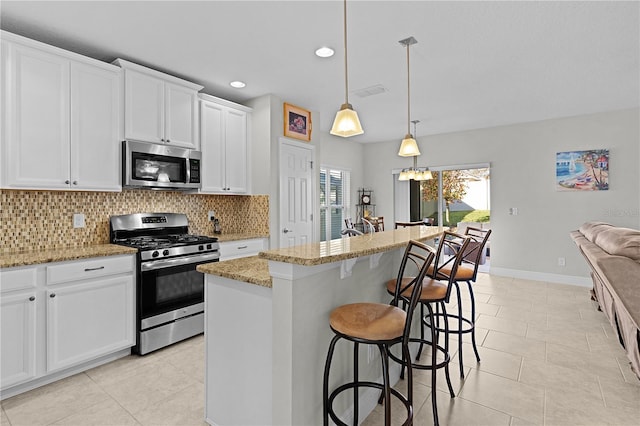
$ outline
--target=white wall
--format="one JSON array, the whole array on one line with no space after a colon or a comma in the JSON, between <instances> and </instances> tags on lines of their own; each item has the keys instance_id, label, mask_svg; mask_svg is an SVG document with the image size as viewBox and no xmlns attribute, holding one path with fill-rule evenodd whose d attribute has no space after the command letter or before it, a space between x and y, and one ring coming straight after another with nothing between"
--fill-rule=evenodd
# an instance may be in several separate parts
<instances>
[{"instance_id":1,"label":"white wall","mask_svg":"<svg viewBox=\"0 0 640 426\"><path fill-rule=\"evenodd\" d=\"M463 132L422 137L418 140L422 154L418 161L419 166L439 166L459 164L491 163L491 224L493 231L491 243L492 271L507 275L520 276L543 280L586 284L589 270L568 234L586 221L598 220L633 228L640 229L640 109L632 109ZM555 188L555 152L596 148L609 148L611 158L609 190L596 192L557 192ZM364 180L375 192L378 201L377 214L393 219L393 181L390 170L410 166L413 159L397 157L397 152L400 142L396 141L366 145L364 151ZM518 207L518 216L508 215L509 207ZM558 257L566 257L566 267L557 266Z\"/></svg>"},{"instance_id":2,"label":"white wall","mask_svg":"<svg viewBox=\"0 0 640 426\"><path fill-rule=\"evenodd\" d=\"M283 100L273 95L267 95L248 101L247 105L253 108L252 132L253 136L252 145L252 190L254 194L269 194L270 248L279 248L279 205L280 201L279 186L279 146L280 140L283 136L284 123L283 110ZM333 145L331 141L335 137L318 131L321 127L319 115L316 111L311 111L312 123L311 141L308 143L316 148L316 164L314 168L316 175L316 199L319 199L318 189L319 175L319 164L322 164L322 155L328 155L331 159L336 153L337 145ZM358 182L362 182L361 159L361 151L357 151L359 160L351 169L356 169L358 173ZM317 204L313 216L319 219L319 208ZM347 167L344 162L333 164ZM316 220L316 224L319 232L319 220ZM324 139L329 139L326 148ZM350 147L351 151L358 148Z\"/></svg>"}]
</instances>

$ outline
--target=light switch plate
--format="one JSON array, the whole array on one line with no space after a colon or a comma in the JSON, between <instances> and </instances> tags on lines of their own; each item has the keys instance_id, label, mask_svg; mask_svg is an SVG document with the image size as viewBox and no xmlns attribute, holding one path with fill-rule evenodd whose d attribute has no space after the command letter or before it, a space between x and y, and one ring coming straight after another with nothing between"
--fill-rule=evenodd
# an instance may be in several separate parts
<instances>
[{"instance_id":1,"label":"light switch plate","mask_svg":"<svg viewBox=\"0 0 640 426\"><path fill-rule=\"evenodd\" d=\"M85 226L85 215L81 213L75 213L73 216L73 227L76 228L84 228Z\"/></svg>"},{"instance_id":2,"label":"light switch plate","mask_svg":"<svg viewBox=\"0 0 640 426\"><path fill-rule=\"evenodd\" d=\"M215 211L212 210L208 212L208 220L211 221L215 216Z\"/></svg>"}]
</instances>

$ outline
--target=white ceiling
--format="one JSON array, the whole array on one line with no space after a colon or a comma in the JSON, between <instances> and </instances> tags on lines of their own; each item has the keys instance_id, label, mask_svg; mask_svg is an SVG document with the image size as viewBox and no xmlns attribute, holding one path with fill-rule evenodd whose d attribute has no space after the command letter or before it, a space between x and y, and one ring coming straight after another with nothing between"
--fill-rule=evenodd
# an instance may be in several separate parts
<instances>
[{"instance_id":1,"label":"white ceiling","mask_svg":"<svg viewBox=\"0 0 640 426\"><path fill-rule=\"evenodd\" d=\"M402 139L407 127L406 50L397 41L413 35L419 42L411 47L411 88L412 120L420 120L417 130L419 136L636 107L640 106L640 3L611 1L462 2L452 1L374 1L348 0L349 99L360 116L366 133L350 140L372 142ZM320 113L320 131L329 131L336 110L344 103L342 1L144 1L140 2L52 1L2 1L0 5L0 28L108 62L120 57L167 72L204 85L204 92L241 103L269 92L288 102ZM352 92L375 85L383 85L388 91L363 99ZM315 57L314 50L324 44L333 47L337 54L328 60ZM238 79L245 81L248 87L239 90L229 87L228 82Z\"/></svg>"}]
</instances>

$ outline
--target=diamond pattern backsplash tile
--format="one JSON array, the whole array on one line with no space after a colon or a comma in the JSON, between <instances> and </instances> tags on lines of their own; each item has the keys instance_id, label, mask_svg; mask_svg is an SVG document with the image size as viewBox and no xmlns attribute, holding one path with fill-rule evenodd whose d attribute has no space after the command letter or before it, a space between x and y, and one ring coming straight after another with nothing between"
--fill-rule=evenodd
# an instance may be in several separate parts
<instances>
[{"instance_id":1,"label":"diamond pattern backsplash tile","mask_svg":"<svg viewBox=\"0 0 640 426\"><path fill-rule=\"evenodd\" d=\"M213 210L220 221L224 233L252 233L269 235L269 197L265 195L242 196L238 195L211 195L185 194L180 192L127 190L119 193L102 192L38 191L0 190L0 234L2 253L83 246L109 243L109 217L113 215L152 212L186 213L188 217L190 233L212 235L213 228L208 219L208 211ZM84 213L85 219L85 228L73 228L73 213Z\"/></svg>"}]
</instances>

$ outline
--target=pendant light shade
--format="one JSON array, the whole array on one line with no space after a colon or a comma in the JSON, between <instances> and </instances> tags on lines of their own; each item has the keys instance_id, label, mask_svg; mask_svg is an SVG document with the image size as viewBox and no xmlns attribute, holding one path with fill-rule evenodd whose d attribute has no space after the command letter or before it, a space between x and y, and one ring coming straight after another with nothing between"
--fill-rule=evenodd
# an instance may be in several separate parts
<instances>
[{"instance_id":1,"label":"pendant light shade","mask_svg":"<svg viewBox=\"0 0 640 426\"><path fill-rule=\"evenodd\" d=\"M329 132L333 135L344 137L356 136L365 133L360 123L358 115L349 102L348 97L348 73L347 50L347 11L346 0L344 0L344 53L345 75L345 100L340 109L336 114L332 128Z\"/></svg>"},{"instance_id":2,"label":"pendant light shade","mask_svg":"<svg viewBox=\"0 0 640 426\"><path fill-rule=\"evenodd\" d=\"M352 108L351 104L346 103L342 105L340 110L336 114L332 128L330 132L331 134L344 137L348 137L363 134L364 132L360 123L357 112Z\"/></svg>"},{"instance_id":3,"label":"pendant light shade","mask_svg":"<svg viewBox=\"0 0 640 426\"><path fill-rule=\"evenodd\" d=\"M398 155L405 157L412 156L416 156L421 155L416 141L411 134L407 134L402 141Z\"/></svg>"}]
</instances>

